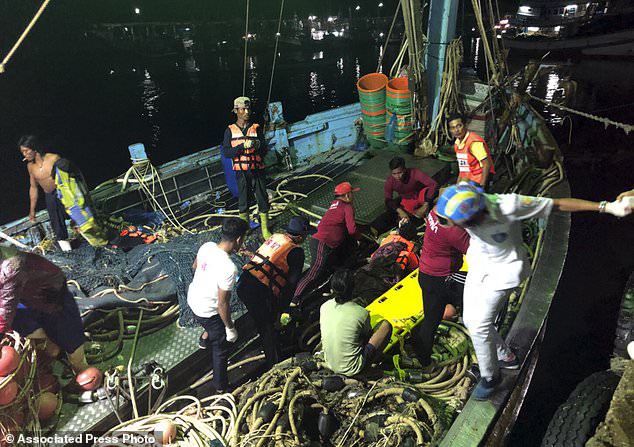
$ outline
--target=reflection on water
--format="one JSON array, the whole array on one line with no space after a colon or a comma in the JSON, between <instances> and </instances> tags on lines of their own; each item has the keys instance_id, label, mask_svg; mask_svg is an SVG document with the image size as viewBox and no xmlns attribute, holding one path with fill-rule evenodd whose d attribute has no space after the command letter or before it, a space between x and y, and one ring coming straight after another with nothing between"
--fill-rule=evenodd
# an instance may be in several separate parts
<instances>
[{"instance_id":1,"label":"reflection on water","mask_svg":"<svg viewBox=\"0 0 634 447\"><path fill-rule=\"evenodd\" d=\"M477 70L481 69L480 68L480 45L481 41L480 37L478 37L474 39L471 39L471 53L473 56L473 67Z\"/></svg>"},{"instance_id":2,"label":"reflection on water","mask_svg":"<svg viewBox=\"0 0 634 447\"><path fill-rule=\"evenodd\" d=\"M563 95L563 89L559 88L559 75L555 71L551 71L548 75L548 78L546 86L546 93L544 97L545 101L552 101L555 97L555 93L560 93L558 96L561 100L557 102L564 102L566 98ZM549 107L550 111L544 110L544 112L548 113L546 120L551 124L556 124L560 123L562 119L555 111L556 107Z\"/></svg>"},{"instance_id":3,"label":"reflection on water","mask_svg":"<svg viewBox=\"0 0 634 447\"><path fill-rule=\"evenodd\" d=\"M325 88L324 84L319 82L319 76L315 71L311 71L309 76L310 80L309 85L309 95L314 105L318 99L324 99Z\"/></svg>"},{"instance_id":4,"label":"reflection on water","mask_svg":"<svg viewBox=\"0 0 634 447\"><path fill-rule=\"evenodd\" d=\"M142 83L142 88L141 99L143 107L142 116L150 122L152 130L151 148L157 147L160 139L161 129L159 125L156 121L155 116L159 112L158 101L161 95L161 91L151 77L150 72L146 69L144 73L144 79Z\"/></svg>"}]
</instances>

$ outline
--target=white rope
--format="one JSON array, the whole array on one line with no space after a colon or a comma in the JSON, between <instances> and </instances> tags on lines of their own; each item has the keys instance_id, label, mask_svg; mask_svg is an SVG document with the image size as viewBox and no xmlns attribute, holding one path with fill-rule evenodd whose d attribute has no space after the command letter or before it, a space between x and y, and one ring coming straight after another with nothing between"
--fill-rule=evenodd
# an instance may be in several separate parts
<instances>
[{"instance_id":1,"label":"white rope","mask_svg":"<svg viewBox=\"0 0 634 447\"><path fill-rule=\"evenodd\" d=\"M51 0L45 0L40 7L36 13L33 18L9 52L5 57L0 64L0 74L4 73L6 65L17 50L36 23L48 5Z\"/></svg>"},{"instance_id":2,"label":"white rope","mask_svg":"<svg viewBox=\"0 0 634 447\"><path fill-rule=\"evenodd\" d=\"M396 8L391 24L389 29L383 49L380 55L376 71L378 74L380 71L384 56L388 46L397 17L401 6L401 2L399 1Z\"/></svg>"},{"instance_id":3,"label":"white rope","mask_svg":"<svg viewBox=\"0 0 634 447\"><path fill-rule=\"evenodd\" d=\"M246 5L245 33L244 34L244 54L243 77L243 81L242 96L245 96L246 86L247 61L247 55L248 37L249 15L249 10L250 0L247 0Z\"/></svg>"},{"instance_id":4,"label":"white rope","mask_svg":"<svg viewBox=\"0 0 634 447\"><path fill-rule=\"evenodd\" d=\"M282 0L281 3L277 29L275 43L271 73L266 106L267 104L267 108L270 103L273 82L275 69L276 65L276 61L281 28L282 19L284 7L284 0Z\"/></svg>"},{"instance_id":5,"label":"white rope","mask_svg":"<svg viewBox=\"0 0 634 447\"><path fill-rule=\"evenodd\" d=\"M622 129L627 135L634 130L634 125L617 122L609 119L605 117L602 117L570 108L565 106L548 101L544 99L540 98L534 96L527 92L527 94L530 98L547 105L555 107L568 112L573 113L586 118L599 122L604 124L605 129L611 126Z\"/></svg>"}]
</instances>

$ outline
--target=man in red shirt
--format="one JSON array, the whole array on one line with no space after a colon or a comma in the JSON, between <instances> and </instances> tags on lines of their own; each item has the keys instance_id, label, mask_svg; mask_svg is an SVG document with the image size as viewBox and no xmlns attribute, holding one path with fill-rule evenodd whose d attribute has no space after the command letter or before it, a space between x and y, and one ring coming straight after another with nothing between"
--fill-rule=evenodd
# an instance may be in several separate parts
<instances>
[{"instance_id":1,"label":"man in red shirt","mask_svg":"<svg viewBox=\"0 0 634 447\"><path fill-rule=\"evenodd\" d=\"M388 210L372 222L371 227L382 233L391 228L396 227L401 220L412 220L416 225L420 225L429 209L429 205L437 192L437 182L429 176L416 168L407 168L402 157L396 156L388 163L392 174L385 180L384 189L385 205ZM397 197L393 198L396 192Z\"/></svg>"},{"instance_id":2,"label":"man in red shirt","mask_svg":"<svg viewBox=\"0 0 634 447\"><path fill-rule=\"evenodd\" d=\"M451 226L447 220L437 215L435 206L426 219L427 223L420 256L418 280L422 291L424 315L424 321L415 329L414 340L414 348L419 361L423 367L430 365L434 336L442 317L446 305L455 301L455 297L462 297L462 286L453 276L462 267L463 257L469 246L469 237L465 230L456 226Z\"/></svg>"},{"instance_id":3,"label":"man in red shirt","mask_svg":"<svg viewBox=\"0 0 634 447\"><path fill-rule=\"evenodd\" d=\"M310 268L298 284L291 304L297 305L304 290L316 284L325 274L329 273L332 269L343 256L349 246L348 242L354 237L358 237L358 230L355 218L353 204L353 192L357 192L360 188L353 188L349 182L342 182L334 188L335 198L321 220L317 228L317 233L313 235L310 244L312 263Z\"/></svg>"},{"instance_id":4,"label":"man in red shirt","mask_svg":"<svg viewBox=\"0 0 634 447\"><path fill-rule=\"evenodd\" d=\"M456 154L459 170L457 183L465 181L471 181L486 189L490 174L495 174L493 162L487 145L483 138L475 133L468 131L464 118L460 115L451 115L448 120L449 129L455 139L454 148Z\"/></svg>"}]
</instances>

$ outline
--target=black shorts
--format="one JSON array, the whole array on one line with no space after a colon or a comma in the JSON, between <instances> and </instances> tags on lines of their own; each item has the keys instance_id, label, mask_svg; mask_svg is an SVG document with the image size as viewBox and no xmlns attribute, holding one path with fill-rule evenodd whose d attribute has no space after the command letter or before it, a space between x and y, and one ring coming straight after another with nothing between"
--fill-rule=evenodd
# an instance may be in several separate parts
<instances>
[{"instance_id":1,"label":"black shorts","mask_svg":"<svg viewBox=\"0 0 634 447\"><path fill-rule=\"evenodd\" d=\"M364 346L362 354L363 360L362 362L363 368L372 364L372 363L376 357L377 353L377 351L376 347L369 343L368 343Z\"/></svg>"}]
</instances>

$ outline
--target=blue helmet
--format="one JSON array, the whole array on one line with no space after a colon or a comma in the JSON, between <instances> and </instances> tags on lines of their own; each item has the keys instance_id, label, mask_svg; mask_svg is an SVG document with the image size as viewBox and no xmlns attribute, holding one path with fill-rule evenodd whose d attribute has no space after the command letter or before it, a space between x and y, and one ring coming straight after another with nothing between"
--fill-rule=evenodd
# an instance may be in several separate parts
<instances>
[{"instance_id":1,"label":"blue helmet","mask_svg":"<svg viewBox=\"0 0 634 447\"><path fill-rule=\"evenodd\" d=\"M481 189L466 183L462 183L448 187L437 201L436 209L438 214L458 224L468 222L474 216L485 208L485 199Z\"/></svg>"}]
</instances>

